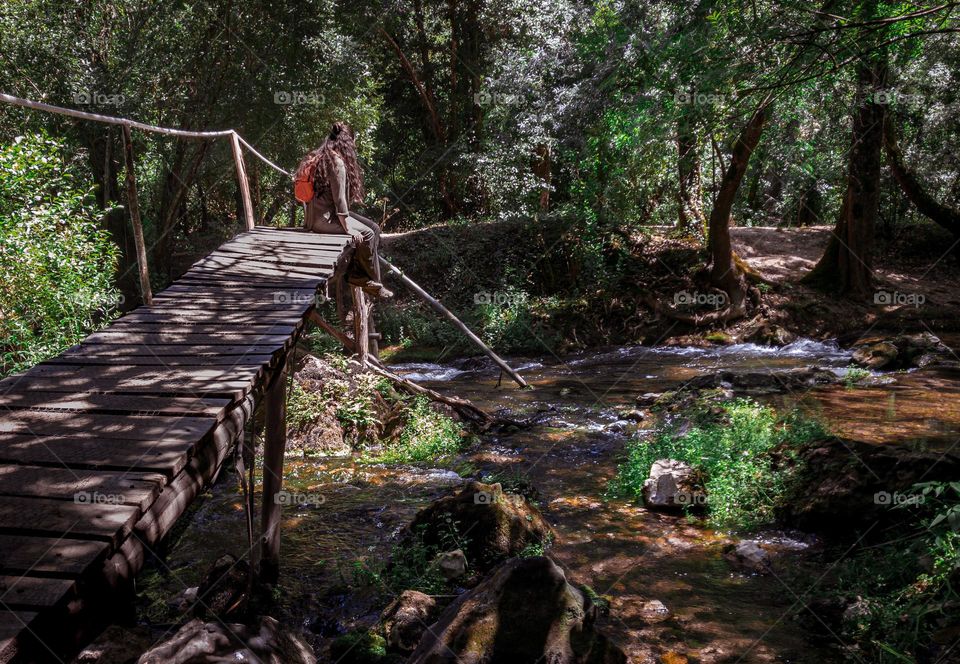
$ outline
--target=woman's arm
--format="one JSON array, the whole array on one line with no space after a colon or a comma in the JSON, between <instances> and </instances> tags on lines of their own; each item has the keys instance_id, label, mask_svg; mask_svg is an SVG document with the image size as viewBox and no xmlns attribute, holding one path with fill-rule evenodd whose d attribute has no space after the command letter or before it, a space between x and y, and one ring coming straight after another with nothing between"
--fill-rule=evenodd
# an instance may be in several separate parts
<instances>
[{"instance_id":1,"label":"woman's arm","mask_svg":"<svg viewBox=\"0 0 960 664\"><path fill-rule=\"evenodd\" d=\"M346 166L342 158L335 156L331 167L331 171L328 176L338 221L346 234L350 234L346 223L348 214Z\"/></svg>"}]
</instances>

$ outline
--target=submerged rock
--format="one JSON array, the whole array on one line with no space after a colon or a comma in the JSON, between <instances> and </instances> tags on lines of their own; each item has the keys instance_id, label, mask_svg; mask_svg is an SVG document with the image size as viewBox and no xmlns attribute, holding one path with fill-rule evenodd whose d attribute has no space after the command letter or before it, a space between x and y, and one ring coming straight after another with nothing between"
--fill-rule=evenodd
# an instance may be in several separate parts
<instances>
[{"instance_id":1,"label":"submerged rock","mask_svg":"<svg viewBox=\"0 0 960 664\"><path fill-rule=\"evenodd\" d=\"M769 553L755 541L745 540L734 545L730 545L725 552L724 556L734 568L752 574L760 574L764 575L770 573L771 558Z\"/></svg>"},{"instance_id":2,"label":"submerged rock","mask_svg":"<svg viewBox=\"0 0 960 664\"><path fill-rule=\"evenodd\" d=\"M139 658L138 664L210 664L218 662L258 662L264 664L315 664L317 660L310 646L298 636L282 629L277 621L270 617L263 617L252 625L230 624L219 622L204 622L196 618L184 625L173 637L148 651Z\"/></svg>"},{"instance_id":3,"label":"submerged rock","mask_svg":"<svg viewBox=\"0 0 960 664\"><path fill-rule=\"evenodd\" d=\"M435 620L438 612L438 607L435 599L421 592L413 590L406 590L384 610L381 616L387 646L399 652L410 653L415 649L427 627Z\"/></svg>"},{"instance_id":4,"label":"submerged rock","mask_svg":"<svg viewBox=\"0 0 960 664\"><path fill-rule=\"evenodd\" d=\"M704 505L706 499L698 473L687 463L671 459L659 459L652 464L649 476L642 488L642 496L646 506L655 509L679 509Z\"/></svg>"},{"instance_id":5,"label":"submerged rock","mask_svg":"<svg viewBox=\"0 0 960 664\"><path fill-rule=\"evenodd\" d=\"M250 600L249 592L250 568L246 560L237 560L232 554L225 554L217 559L204 576L194 595L195 599L194 608L196 615L203 617L215 617L221 620L230 621L242 619L248 608Z\"/></svg>"},{"instance_id":6,"label":"submerged rock","mask_svg":"<svg viewBox=\"0 0 960 664\"><path fill-rule=\"evenodd\" d=\"M508 561L498 568L483 582L454 601L425 635L407 664L515 664L523 662L542 662L552 664L625 664L627 660L622 650L595 628L597 609L586 592L568 582L562 569L546 556Z\"/></svg>"},{"instance_id":7,"label":"submerged rock","mask_svg":"<svg viewBox=\"0 0 960 664\"><path fill-rule=\"evenodd\" d=\"M419 512L404 534L404 539L420 537L425 545L441 550L452 535L458 537L467 559L476 570L485 571L506 559L517 555L527 547L541 545L553 538L553 531L538 509L529 503L525 497L504 492L500 484L487 484L471 481L456 493L442 497Z\"/></svg>"}]
</instances>

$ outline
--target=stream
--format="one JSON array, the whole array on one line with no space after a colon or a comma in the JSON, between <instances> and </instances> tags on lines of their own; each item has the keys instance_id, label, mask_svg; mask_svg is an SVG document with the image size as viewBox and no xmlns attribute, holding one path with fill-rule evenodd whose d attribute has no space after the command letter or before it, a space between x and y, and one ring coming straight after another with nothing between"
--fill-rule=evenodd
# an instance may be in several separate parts
<instances>
[{"instance_id":1,"label":"stream","mask_svg":"<svg viewBox=\"0 0 960 664\"><path fill-rule=\"evenodd\" d=\"M302 627L312 637L319 656L324 642L351 628L372 626L383 606L382 596L404 590L381 587L355 590L366 561L381 561L388 555L393 538L421 507L463 479L454 471L483 477L508 474L525 477L539 493L539 506L559 534L549 553L575 582L586 584L612 603L605 630L623 645L632 662L667 661L673 651L704 662L844 662L839 651L811 638L796 620L796 612L817 593L803 579L803 550L819 544L802 533L766 532L758 535L796 559L797 575L752 575L735 571L722 555L724 545L738 541L735 535L714 532L682 516L652 512L635 503L602 498L629 438L651 429L650 417L638 422L623 416L636 407L637 395L670 391L697 377L720 371L766 373L818 366L844 375L851 355L833 344L802 340L778 349L745 344L709 349L686 347L600 349L560 358L511 358L534 390L519 391L484 360L462 360L444 364L400 364L392 369L433 389L468 398L484 409L530 424L514 433L486 435L457 461L437 469L360 464L350 458L287 458L285 488L320 496L316 504L284 507L280 610L286 623ZM774 389L753 398L780 406L798 406L818 416L833 432L877 444L899 443L935 449L952 443L960 432L960 393L955 376L925 370L887 374L863 387L840 384L796 391ZM198 583L200 575L221 553L247 551L241 495L235 473L228 469L173 536L164 561L155 561L141 576L141 613L157 623L172 618L165 600ZM659 600L670 612L663 616L650 601Z\"/></svg>"}]
</instances>

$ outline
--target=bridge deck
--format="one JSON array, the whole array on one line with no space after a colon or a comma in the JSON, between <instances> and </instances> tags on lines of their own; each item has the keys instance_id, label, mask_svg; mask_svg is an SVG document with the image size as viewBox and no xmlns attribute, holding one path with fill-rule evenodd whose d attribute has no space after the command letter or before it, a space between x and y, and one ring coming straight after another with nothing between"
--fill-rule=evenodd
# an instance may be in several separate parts
<instances>
[{"instance_id":1,"label":"bridge deck","mask_svg":"<svg viewBox=\"0 0 960 664\"><path fill-rule=\"evenodd\" d=\"M259 227L234 238L197 263L175 283L154 297L153 306L141 306L57 357L0 382L0 663L16 658L44 659L47 634L79 633L91 608L103 597L133 577L150 551L216 473L240 434L255 402L301 333L318 290L347 256L348 237Z\"/></svg>"}]
</instances>

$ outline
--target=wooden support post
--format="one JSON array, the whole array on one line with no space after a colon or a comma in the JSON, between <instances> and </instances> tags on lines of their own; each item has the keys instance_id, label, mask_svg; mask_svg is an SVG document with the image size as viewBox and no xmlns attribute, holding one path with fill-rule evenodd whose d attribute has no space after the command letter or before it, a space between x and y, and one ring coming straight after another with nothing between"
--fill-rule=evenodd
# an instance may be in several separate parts
<instances>
[{"instance_id":1,"label":"wooden support post","mask_svg":"<svg viewBox=\"0 0 960 664\"><path fill-rule=\"evenodd\" d=\"M238 134L234 131L231 135L231 140L232 150L240 188L244 214L246 231L252 230L255 226L252 202L249 183L244 162L242 151Z\"/></svg>"},{"instance_id":2,"label":"wooden support post","mask_svg":"<svg viewBox=\"0 0 960 664\"><path fill-rule=\"evenodd\" d=\"M412 290L435 310L444 317L474 343L504 371L511 376L518 385L523 388L528 387L527 383L502 359L478 337L461 321L456 316L400 270L381 257L380 261L382 265L399 278L401 282Z\"/></svg>"},{"instance_id":3,"label":"wooden support post","mask_svg":"<svg viewBox=\"0 0 960 664\"><path fill-rule=\"evenodd\" d=\"M366 367L369 350L369 336L368 320L369 308L364 291L359 286L352 286L354 337L358 359L362 367Z\"/></svg>"},{"instance_id":4,"label":"wooden support post","mask_svg":"<svg viewBox=\"0 0 960 664\"><path fill-rule=\"evenodd\" d=\"M145 244L141 221L136 187L135 164L130 126L126 124L122 125L126 174L127 204L133 229L137 258L142 299L145 304L152 305L153 301L148 268Z\"/></svg>"},{"instance_id":5,"label":"wooden support post","mask_svg":"<svg viewBox=\"0 0 960 664\"><path fill-rule=\"evenodd\" d=\"M263 495L261 519L261 553L259 571L261 581L268 583L276 583L279 577L280 532L281 506L280 494L282 486L283 469L286 440L286 368L284 364L278 371L265 396L265 433L263 471Z\"/></svg>"}]
</instances>

